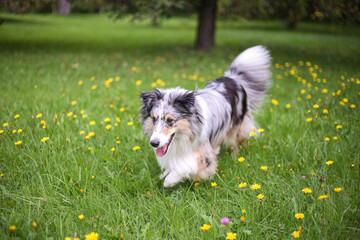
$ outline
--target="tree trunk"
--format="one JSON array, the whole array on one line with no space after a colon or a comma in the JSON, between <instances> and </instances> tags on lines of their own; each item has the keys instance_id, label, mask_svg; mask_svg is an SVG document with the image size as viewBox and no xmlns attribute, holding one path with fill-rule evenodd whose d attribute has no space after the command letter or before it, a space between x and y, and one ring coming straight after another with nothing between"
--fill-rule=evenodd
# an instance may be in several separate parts
<instances>
[{"instance_id":1,"label":"tree trunk","mask_svg":"<svg viewBox=\"0 0 360 240\"><path fill-rule=\"evenodd\" d=\"M71 9L71 5L70 0L59 0L58 3L58 13L61 15L67 15L69 14Z\"/></svg>"},{"instance_id":2,"label":"tree trunk","mask_svg":"<svg viewBox=\"0 0 360 240\"><path fill-rule=\"evenodd\" d=\"M199 14L198 21L197 36L195 46L196 49L201 51L205 51L209 50L214 46L215 30L216 11L217 7L217 0L201 0L201 5L199 6L198 13Z\"/></svg>"}]
</instances>

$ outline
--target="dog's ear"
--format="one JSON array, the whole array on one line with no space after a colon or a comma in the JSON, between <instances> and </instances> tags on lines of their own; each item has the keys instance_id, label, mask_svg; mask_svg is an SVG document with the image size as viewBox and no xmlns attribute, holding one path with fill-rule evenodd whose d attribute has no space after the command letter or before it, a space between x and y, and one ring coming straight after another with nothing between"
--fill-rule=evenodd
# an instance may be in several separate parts
<instances>
[{"instance_id":1,"label":"dog's ear","mask_svg":"<svg viewBox=\"0 0 360 240\"><path fill-rule=\"evenodd\" d=\"M195 91L186 91L188 92L179 95L175 97L174 102L173 100L174 106L183 113L187 114L191 113L195 105Z\"/></svg>"},{"instance_id":2,"label":"dog's ear","mask_svg":"<svg viewBox=\"0 0 360 240\"><path fill-rule=\"evenodd\" d=\"M144 92L140 94L140 97L143 103L143 107L141 112L145 111L149 114L152 108L156 102L156 101L160 100L163 96L163 94L157 89L154 90L150 92Z\"/></svg>"}]
</instances>

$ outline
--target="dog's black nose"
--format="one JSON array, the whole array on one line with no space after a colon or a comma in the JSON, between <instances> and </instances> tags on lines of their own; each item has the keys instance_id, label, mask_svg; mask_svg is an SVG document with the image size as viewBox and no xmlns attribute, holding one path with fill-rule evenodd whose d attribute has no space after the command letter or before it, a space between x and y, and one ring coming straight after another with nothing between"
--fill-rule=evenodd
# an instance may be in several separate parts
<instances>
[{"instance_id":1,"label":"dog's black nose","mask_svg":"<svg viewBox=\"0 0 360 240\"><path fill-rule=\"evenodd\" d=\"M154 148L155 146L155 148L159 146L160 142L159 139L153 139L155 140L151 140L150 143Z\"/></svg>"}]
</instances>

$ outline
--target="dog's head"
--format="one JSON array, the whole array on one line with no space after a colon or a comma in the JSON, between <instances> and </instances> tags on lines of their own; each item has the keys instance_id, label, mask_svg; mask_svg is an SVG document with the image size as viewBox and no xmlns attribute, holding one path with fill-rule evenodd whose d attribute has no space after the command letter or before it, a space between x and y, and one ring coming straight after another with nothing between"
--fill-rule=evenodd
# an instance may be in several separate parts
<instances>
[{"instance_id":1,"label":"dog's head","mask_svg":"<svg viewBox=\"0 0 360 240\"><path fill-rule=\"evenodd\" d=\"M150 143L156 150L156 156L163 157L171 147L172 143L185 136L190 140L192 133L192 126L191 122L194 115L195 103L195 91L187 91L177 88L176 89L160 90L156 89L150 92L141 93L140 98L142 99L143 105L140 114L140 121L142 122L143 128L146 134L150 139Z\"/></svg>"}]
</instances>

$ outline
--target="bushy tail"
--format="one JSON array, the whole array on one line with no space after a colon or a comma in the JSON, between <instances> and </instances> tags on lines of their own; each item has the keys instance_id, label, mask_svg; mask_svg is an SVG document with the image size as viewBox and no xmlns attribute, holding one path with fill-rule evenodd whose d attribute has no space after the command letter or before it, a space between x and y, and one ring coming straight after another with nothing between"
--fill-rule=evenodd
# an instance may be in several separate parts
<instances>
[{"instance_id":1,"label":"bushy tail","mask_svg":"<svg viewBox=\"0 0 360 240\"><path fill-rule=\"evenodd\" d=\"M259 106L264 97L266 92L271 86L270 80L271 74L269 70L271 58L269 52L265 47L261 46L255 46L246 50L237 56L230 66L229 70L225 72L224 76L237 80L239 84L243 86L246 92L247 96L248 106L253 110Z\"/></svg>"}]
</instances>

